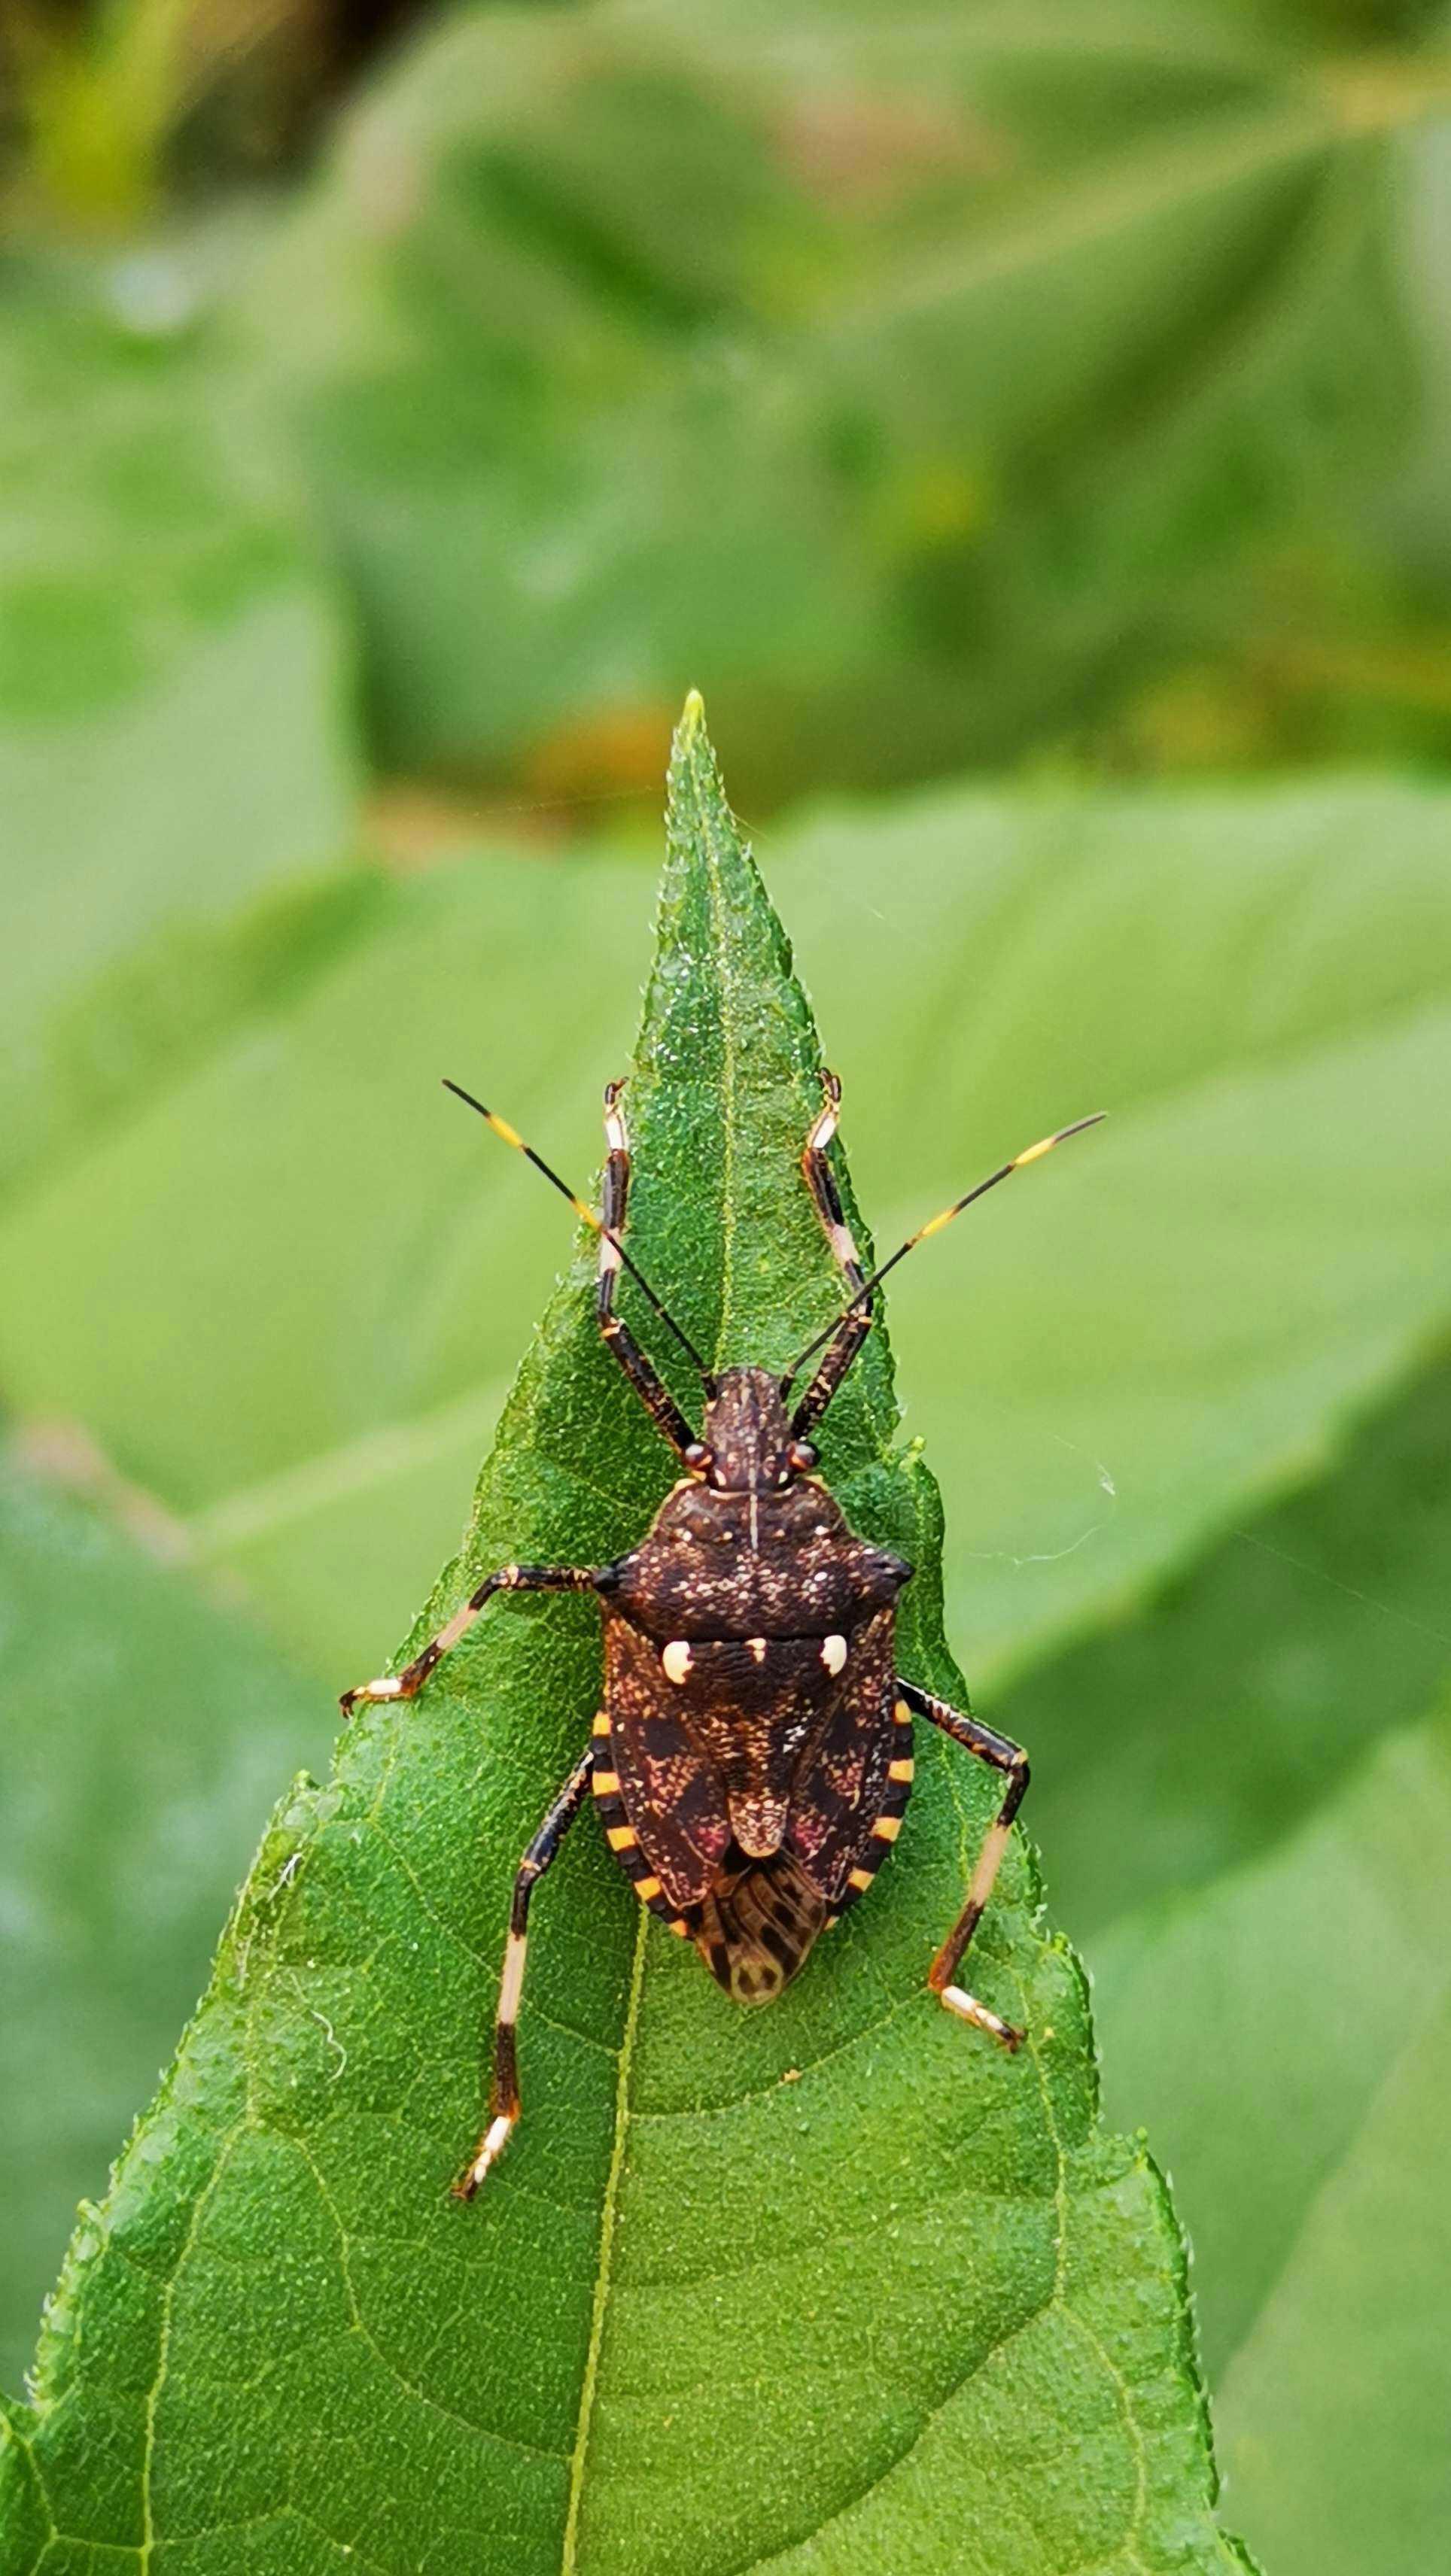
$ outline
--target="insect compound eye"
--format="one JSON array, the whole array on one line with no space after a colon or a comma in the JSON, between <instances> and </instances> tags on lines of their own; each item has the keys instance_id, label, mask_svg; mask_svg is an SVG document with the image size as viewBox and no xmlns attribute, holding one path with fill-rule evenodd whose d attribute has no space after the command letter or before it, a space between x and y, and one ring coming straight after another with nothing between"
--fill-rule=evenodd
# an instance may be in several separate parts
<instances>
[{"instance_id":1,"label":"insect compound eye","mask_svg":"<svg viewBox=\"0 0 1451 2576\"><path fill-rule=\"evenodd\" d=\"M790 1465L793 1472L808 1473L815 1469L819 1461L819 1453L815 1445L808 1441L792 1442L789 1454Z\"/></svg>"},{"instance_id":2,"label":"insect compound eye","mask_svg":"<svg viewBox=\"0 0 1451 2576\"><path fill-rule=\"evenodd\" d=\"M706 1475L714 1465L714 1455L708 1444L698 1441L691 1441L683 1451L683 1462L691 1473L700 1476Z\"/></svg>"},{"instance_id":3,"label":"insect compound eye","mask_svg":"<svg viewBox=\"0 0 1451 2576\"><path fill-rule=\"evenodd\" d=\"M822 1661L828 1673L834 1678L842 1672L848 1659L848 1646L844 1636L833 1633L824 1638L820 1649Z\"/></svg>"}]
</instances>

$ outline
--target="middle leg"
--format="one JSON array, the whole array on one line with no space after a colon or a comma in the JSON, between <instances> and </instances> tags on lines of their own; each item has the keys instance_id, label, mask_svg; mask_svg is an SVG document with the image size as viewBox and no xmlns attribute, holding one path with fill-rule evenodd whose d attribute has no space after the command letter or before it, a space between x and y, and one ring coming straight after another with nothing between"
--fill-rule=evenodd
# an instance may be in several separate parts
<instances>
[{"instance_id":1,"label":"middle leg","mask_svg":"<svg viewBox=\"0 0 1451 2576\"><path fill-rule=\"evenodd\" d=\"M955 1982L957 1970L989 1900L1010 1835L1012 1824L1030 1782L1029 1761L1022 1748L917 1686L899 1679L898 1689L912 1710L926 1717L979 1758L1006 1776L1007 1785L998 1813L984 1836L961 1912L929 1968L928 1983L947 2009L986 2031L1011 2052L1020 2047L1025 2033L1004 2021Z\"/></svg>"}]
</instances>

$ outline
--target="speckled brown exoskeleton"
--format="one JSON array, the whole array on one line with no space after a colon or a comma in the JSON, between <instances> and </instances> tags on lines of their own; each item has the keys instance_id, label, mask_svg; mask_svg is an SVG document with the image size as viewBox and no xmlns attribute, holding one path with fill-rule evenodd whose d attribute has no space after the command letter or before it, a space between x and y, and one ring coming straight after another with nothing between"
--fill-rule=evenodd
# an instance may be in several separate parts
<instances>
[{"instance_id":1,"label":"speckled brown exoskeleton","mask_svg":"<svg viewBox=\"0 0 1451 2576\"><path fill-rule=\"evenodd\" d=\"M1021 1152L920 1229L868 1278L845 1218L828 1152L841 1096L832 1076L802 1153L802 1172L849 1290L845 1309L781 1377L755 1365L709 1370L623 1245L631 1164L618 1083L605 1090L606 1161L601 1212L592 1211L506 1122L456 1085L448 1085L562 1192L599 1237L598 1328L684 1470L642 1543L612 1564L587 1570L511 1564L490 1575L403 1671L348 1690L341 1706L412 1698L496 1593L556 1590L596 1594L603 1618L604 1692L591 1737L522 1858L515 1882L496 2021L489 2124L455 2189L470 2198L502 2152L520 2116L516 2040L532 1891L589 1795L639 1899L697 1950L720 1985L741 2005L770 2003L802 1965L818 1936L867 1890L898 1833L913 1781L913 1719L926 1718L1004 1776L1005 1792L976 1859L962 1908L927 1973L943 2005L1011 2052L1023 2037L956 1982L962 1959L986 1905L1030 1774L1023 1749L896 1674L894 1609L913 1567L856 1537L818 1473L813 1434L871 1328L876 1288L907 1252L1008 1176L1096 1121L1086 1117ZM620 1269L626 1268L700 1373L706 1408L699 1436L615 1308ZM810 1361L818 1364L799 1397L792 1390Z\"/></svg>"}]
</instances>

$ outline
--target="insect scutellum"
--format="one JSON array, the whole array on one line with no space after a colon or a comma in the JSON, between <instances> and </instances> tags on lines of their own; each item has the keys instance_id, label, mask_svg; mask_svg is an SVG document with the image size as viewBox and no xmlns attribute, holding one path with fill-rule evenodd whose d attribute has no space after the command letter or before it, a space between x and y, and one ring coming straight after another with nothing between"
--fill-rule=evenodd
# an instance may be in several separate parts
<instances>
[{"instance_id":1,"label":"insect scutellum","mask_svg":"<svg viewBox=\"0 0 1451 2576\"><path fill-rule=\"evenodd\" d=\"M800 1158L803 1176L848 1292L843 1308L781 1375L749 1364L710 1369L624 1244L631 1159L619 1082L604 1091L606 1157L600 1210L592 1209L509 1124L453 1081L446 1085L539 1170L599 1238L595 1296L597 1328L683 1470L642 1542L612 1564L589 1569L510 1564L489 1575L404 1669L346 1691L341 1706L412 1698L497 1592L592 1592L603 1619L604 1689L590 1739L523 1856L515 1880L497 2010L488 2124L455 2189L470 2198L502 2152L520 2115L516 2043L532 1890L588 1796L639 1899L697 1949L719 1984L742 2005L773 2001L826 1929L865 1892L900 1829L913 1778L912 1719L924 1716L1004 1777L1004 1795L980 1847L961 1910L926 1973L945 2007L1015 2051L1023 2035L955 1982L960 1963L986 1905L1030 1774L1023 1749L895 1672L895 1606L912 1566L856 1537L817 1471L816 1430L870 1332L879 1284L909 1253L1011 1174L1097 1122L1097 1112L1027 1147L922 1226L867 1276L844 1212L829 1152L840 1114L840 1085L830 1073ZM705 1410L697 1432L616 1307L620 1271L626 1270L699 1376ZM811 1360L818 1363L799 1398L793 1388Z\"/></svg>"}]
</instances>

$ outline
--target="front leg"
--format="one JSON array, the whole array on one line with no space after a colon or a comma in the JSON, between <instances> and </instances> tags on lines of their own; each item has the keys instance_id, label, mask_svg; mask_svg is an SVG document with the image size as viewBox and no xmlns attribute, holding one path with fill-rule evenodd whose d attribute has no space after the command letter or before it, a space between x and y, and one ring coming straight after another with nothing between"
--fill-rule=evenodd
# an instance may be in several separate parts
<instances>
[{"instance_id":1,"label":"front leg","mask_svg":"<svg viewBox=\"0 0 1451 2576\"><path fill-rule=\"evenodd\" d=\"M623 1260L620 1244L626 1221L631 1172L629 1144L620 1097L623 1084L614 1080L604 1087L604 1120L607 1150L604 1174L601 1234L597 1274L596 1311L598 1328L606 1344L659 1431L685 1463L698 1447L693 1429L616 1308L616 1291Z\"/></svg>"},{"instance_id":2,"label":"front leg","mask_svg":"<svg viewBox=\"0 0 1451 2576\"><path fill-rule=\"evenodd\" d=\"M1024 1749L915 1685L899 1679L898 1691L914 1711L930 1720L976 1756L1007 1776L1007 1787L997 1815L986 1831L960 1914L929 1968L928 1982L946 2008L987 2032L1012 2053L1021 2045L1025 2033L1002 2020L953 1980L990 1897L1016 1815L1029 1784L1029 1761Z\"/></svg>"},{"instance_id":3,"label":"front leg","mask_svg":"<svg viewBox=\"0 0 1451 2576\"><path fill-rule=\"evenodd\" d=\"M489 1576L399 1675L380 1677L343 1692L339 1703L345 1718L350 1718L357 1704L413 1698L441 1659L456 1645L495 1593L522 1591L602 1592L609 1589L615 1575L612 1567L587 1570L510 1564Z\"/></svg>"},{"instance_id":4,"label":"front leg","mask_svg":"<svg viewBox=\"0 0 1451 2576\"><path fill-rule=\"evenodd\" d=\"M803 1174L828 1241L853 1297L865 1287L866 1279L856 1244L847 1223L837 1184L826 1150L837 1129L841 1095L839 1079L829 1072L824 1077L824 1104L809 1133L801 1158ZM863 1305L851 1305L840 1321L808 1387L794 1410L790 1426L795 1440L810 1439L873 1325L873 1305L870 1294Z\"/></svg>"},{"instance_id":5,"label":"front leg","mask_svg":"<svg viewBox=\"0 0 1451 2576\"><path fill-rule=\"evenodd\" d=\"M809 1132L801 1157L802 1172L829 1244L850 1291L854 1294L866 1283L859 1253L845 1215L837 1183L827 1152L840 1120L841 1086L838 1077L828 1071L823 1074L824 1103Z\"/></svg>"}]
</instances>

